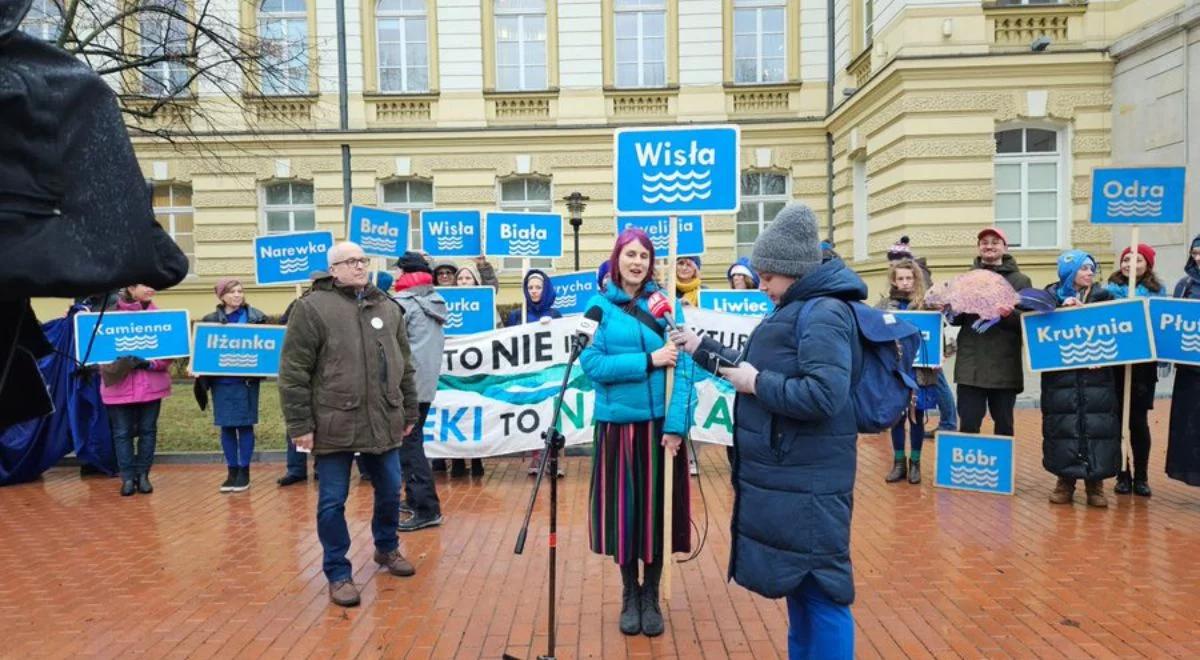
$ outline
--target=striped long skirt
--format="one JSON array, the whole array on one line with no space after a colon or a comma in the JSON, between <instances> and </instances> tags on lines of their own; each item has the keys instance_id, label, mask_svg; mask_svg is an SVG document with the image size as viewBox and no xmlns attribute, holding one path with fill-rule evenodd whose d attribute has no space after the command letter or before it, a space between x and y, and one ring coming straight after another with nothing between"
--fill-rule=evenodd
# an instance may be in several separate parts
<instances>
[{"instance_id":1,"label":"striped long skirt","mask_svg":"<svg viewBox=\"0 0 1200 660\"><path fill-rule=\"evenodd\" d=\"M596 426L589 508L590 546L593 552L613 557L619 565L638 560L655 564L662 555L664 449L661 445L662 419L644 422L621 424L599 422ZM676 454L674 461L673 553L690 552L690 486L686 445Z\"/></svg>"}]
</instances>

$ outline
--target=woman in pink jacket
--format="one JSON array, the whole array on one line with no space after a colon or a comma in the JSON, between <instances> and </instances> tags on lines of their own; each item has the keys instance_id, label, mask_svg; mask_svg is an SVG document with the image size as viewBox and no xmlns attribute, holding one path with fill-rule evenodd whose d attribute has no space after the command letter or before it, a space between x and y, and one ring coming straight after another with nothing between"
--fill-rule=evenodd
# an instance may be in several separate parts
<instances>
[{"instance_id":1,"label":"woman in pink jacket","mask_svg":"<svg viewBox=\"0 0 1200 660\"><path fill-rule=\"evenodd\" d=\"M154 457L159 413L162 399L170 395L171 382L168 370L171 360L147 360L134 356L126 356L101 367L101 398L107 409L119 470L122 479L121 496L129 496L137 492L147 494L154 491L148 476ZM151 300L156 291L146 285L133 285L120 290L115 311L132 312L156 309ZM133 440L135 436L139 439L135 448Z\"/></svg>"}]
</instances>

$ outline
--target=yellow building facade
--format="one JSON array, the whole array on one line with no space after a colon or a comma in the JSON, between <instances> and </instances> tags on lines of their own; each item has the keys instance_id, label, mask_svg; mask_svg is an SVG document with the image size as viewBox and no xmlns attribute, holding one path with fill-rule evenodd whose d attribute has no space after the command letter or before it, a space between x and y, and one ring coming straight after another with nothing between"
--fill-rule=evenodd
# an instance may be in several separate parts
<instances>
[{"instance_id":1,"label":"yellow building facade","mask_svg":"<svg viewBox=\"0 0 1200 660\"><path fill-rule=\"evenodd\" d=\"M134 143L147 179L154 184L157 216L192 258L192 276L160 297L160 306L205 311L215 304L211 287L218 276L240 276L254 305L278 314L294 294L292 287L253 287L252 237L281 230L325 229L344 237L347 203L412 210L466 208L568 212L563 198L576 191L589 197L581 230L580 266L592 269L606 257L613 241L612 144L614 128L633 125L737 122L742 127L743 205L737 216L706 216L705 284L724 288L724 271L784 204L798 200L814 208L840 253L880 294L887 247L906 234L940 279L962 272L972 260L977 229L995 224L1008 232L1015 257L1039 287L1054 278L1054 257L1067 246L1091 250L1107 264L1113 263L1111 232L1088 225L1090 168L1111 161L1113 63L1105 50L1124 35L1180 8L1185 0L1128 0L1055 3L900 0L346 0L346 129L341 127L335 0L223 0L244 30L265 36L292 35L281 47L305 65L235 102L200 88L183 110L145 121L146 128L176 131L189 123L198 136L173 143L138 136ZM502 269L502 301L517 301L519 264L493 260ZM545 266L572 271L571 229L564 220L565 256ZM351 197L343 195L342 145L349 147ZM43 302L39 311L58 314L60 303Z\"/></svg>"}]
</instances>

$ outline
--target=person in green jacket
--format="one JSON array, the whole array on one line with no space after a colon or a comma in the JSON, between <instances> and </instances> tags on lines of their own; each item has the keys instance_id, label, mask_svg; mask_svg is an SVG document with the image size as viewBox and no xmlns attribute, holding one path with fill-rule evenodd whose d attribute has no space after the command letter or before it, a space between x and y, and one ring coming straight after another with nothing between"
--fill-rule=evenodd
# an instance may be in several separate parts
<instances>
[{"instance_id":1,"label":"person in green jacket","mask_svg":"<svg viewBox=\"0 0 1200 660\"><path fill-rule=\"evenodd\" d=\"M374 561L396 576L412 576L416 571L398 549L400 473L399 447L419 417L419 399L405 321L400 306L369 282L368 261L359 245L347 242L334 245L328 252L329 274L317 274L310 290L294 303L281 355L278 384L287 433L299 450L313 452L320 475L316 528L324 551L323 570L330 584L330 599L336 604L347 607L359 604L359 593L351 579L350 538L344 514L354 453L361 453L375 492L372 528L375 545Z\"/></svg>"}]
</instances>

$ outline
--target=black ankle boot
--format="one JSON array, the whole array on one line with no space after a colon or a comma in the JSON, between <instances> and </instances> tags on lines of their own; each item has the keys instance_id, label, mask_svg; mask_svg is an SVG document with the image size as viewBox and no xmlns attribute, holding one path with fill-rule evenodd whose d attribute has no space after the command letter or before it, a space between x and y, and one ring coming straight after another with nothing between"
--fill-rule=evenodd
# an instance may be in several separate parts
<instances>
[{"instance_id":1,"label":"black ankle boot","mask_svg":"<svg viewBox=\"0 0 1200 660\"><path fill-rule=\"evenodd\" d=\"M143 494L149 494L153 492L153 487L150 481L147 473L138 474L137 485L138 491Z\"/></svg>"},{"instance_id":2,"label":"black ankle boot","mask_svg":"<svg viewBox=\"0 0 1200 660\"><path fill-rule=\"evenodd\" d=\"M921 478L920 459L915 460L911 459L909 461L907 478L909 483L915 485L920 484Z\"/></svg>"},{"instance_id":3,"label":"black ankle boot","mask_svg":"<svg viewBox=\"0 0 1200 660\"><path fill-rule=\"evenodd\" d=\"M227 478L223 484L219 488L219 492L225 493L233 490L236 484L238 477L238 467L228 467L228 473Z\"/></svg>"},{"instance_id":4,"label":"black ankle boot","mask_svg":"<svg viewBox=\"0 0 1200 660\"><path fill-rule=\"evenodd\" d=\"M127 497L135 494L136 490L136 482L132 479L124 479L120 492L121 496Z\"/></svg>"},{"instance_id":5,"label":"black ankle boot","mask_svg":"<svg viewBox=\"0 0 1200 660\"><path fill-rule=\"evenodd\" d=\"M659 604L659 585L662 573L662 563L645 564L644 583L640 594L641 612L641 632L647 636L654 637L662 634L664 630L664 622Z\"/></svg>"},{"instance_id":6,"label":"black ankle boot","mask_svg":"<svg viewBox=\"0 0 1200 660\"><path fill-rule=\"evenodd\" d=\"M1144 477L1140 478L1135 477L1132 484L1132 490L1135 495L1143 497L1151 497L1152 492L1148 484L1148 479Z\"/></svg>"},{"instance_id":7,"label":"black ankle boot","mask_svg":"<svg viewBox=\"0 0 1200 660\"><path fill-rule=\"evenodd\" d=\"M890 483L898 482L907 478L907 468L906 459L902 458L894 459L893 469L892 469L885 478L885 482Z\"/></svg>"},{"instance_id":8,"label":"black ankle boot","mask_svg":"<svg viewBox=\"0 0 1200 660\"><path fill-rule=\"evenodd\" d=\"M1121 471L1117 476L1114 488L1114 493L1124 495L1132 493L1132 479L1130 473L1127 471Z\"/></svg>"},{"instance_id":9,"label":"black ankle boot","mask_svg":"<svg viewBox=\"0 0 1200 660\"><path fill-rule=\"evenodd\" d=\"M623 584L622 607L620 618L620 631L626 635L636 635L641 633L640 589L638 582L638 569L636 560L620 566Z\"/></svg>"}]
</instances>

